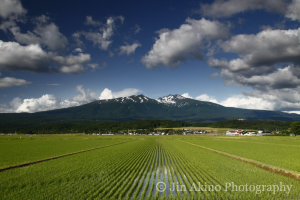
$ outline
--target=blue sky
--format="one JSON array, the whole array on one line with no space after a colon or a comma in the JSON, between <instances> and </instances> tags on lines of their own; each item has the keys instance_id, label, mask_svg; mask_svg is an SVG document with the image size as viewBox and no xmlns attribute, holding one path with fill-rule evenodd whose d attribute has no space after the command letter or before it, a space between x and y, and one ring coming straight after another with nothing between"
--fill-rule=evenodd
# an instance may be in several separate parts
<instances>
[{"instance_id":1,"label":"blue sky","mask_svg":"<svg viewBox=\"0 0 300 200\"><path fill-rule=\"evenodd\" d=\"M144 94L151 98L156 98L170 94L180 94L186 97L218 103L225 106L255 109L277 110L296 113L300 111L300 34L299 30L300 12L300 0L266 0L180 1L81 1L77 0L69 1L46 0L40 1L0 0L0 112L34 112L80 105L99 99L105 99L138 94Z\"/></svg>"}]
</instances>

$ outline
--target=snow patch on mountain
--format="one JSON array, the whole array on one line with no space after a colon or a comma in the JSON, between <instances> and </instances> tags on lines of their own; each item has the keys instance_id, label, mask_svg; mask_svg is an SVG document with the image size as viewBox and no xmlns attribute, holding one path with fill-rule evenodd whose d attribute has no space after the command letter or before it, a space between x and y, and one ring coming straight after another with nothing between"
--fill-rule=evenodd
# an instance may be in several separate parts
<instances>
[{"instance_id":1,"label":"snow patch on mountain","mask_svg":"<svg viewBox=\"0 0 300 200\"><path fill-rule=\"evenodd\" d=\"M184 99L186 98L180 95L176 94L177 95L170 95L163 97L159 97L161 98L156 99L157 102L167 104L176 104L176 100L183 99Z\"/></svg>"},{"instance_id":2,"label":"snow patch on mountain","mask_svg":"<svg viewBox=\"0 0 300 200\"><path fill-rule=\"evenodd\" d=\"M129 103L127 102L131 101L135 103L144 103L150 100L147 97L143 95L131 95L133 96L126 97L122 97L114 99L109 100L109 101L113 101L121 103Z\"/></svg>"}]
</instances>

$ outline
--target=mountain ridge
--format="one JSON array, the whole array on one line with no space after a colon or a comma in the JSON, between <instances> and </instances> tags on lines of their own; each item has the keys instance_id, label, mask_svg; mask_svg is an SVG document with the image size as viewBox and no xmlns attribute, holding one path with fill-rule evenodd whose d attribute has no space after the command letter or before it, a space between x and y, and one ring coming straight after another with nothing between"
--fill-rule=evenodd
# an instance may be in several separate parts
<instances>
[{"instance_id":1,"label":"mountain ridge","mask_svg":"<svg viewBox=\"0 0 300 200\"><path fill-rule=\"evenodd\" d=\"M300 115L294 114L290 114L278 111L256 110L227 107L214 103L187 98L177 94L175 95L169 95L155 99L150 98L141 94L125 97L121 97L113 99L99 100L78 106L34 113L0 113L0 125L5 125L7 123L22 123L27 124L42 123L46 121L71 120L88 120L111 121L127 121L152 119L167 120L176 120L190 122L210 122L237 119L244 119L258 121L263 120L286 121L300 121Z\"/></svg>"}]
</instances>

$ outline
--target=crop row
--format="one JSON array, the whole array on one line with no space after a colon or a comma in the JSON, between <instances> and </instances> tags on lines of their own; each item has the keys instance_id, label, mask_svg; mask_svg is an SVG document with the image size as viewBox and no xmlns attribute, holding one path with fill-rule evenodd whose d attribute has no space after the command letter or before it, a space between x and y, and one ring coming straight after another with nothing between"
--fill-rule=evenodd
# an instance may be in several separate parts
<instances>
[{"instance_id":1,"label":"crop row","mask_svg":"<svg viewBox=\"0 0 300 200\"><path fill-rule=\"evenodd\" d=\"M300 153L296 153L300 151L300 141L298 147L295 142L293 145L289 144L290 140L285 141L280 141L280 143L273 139L265 140L259 138L259 139L246 140L234 139L236 140L221 139L199 140L201 139L191 140L184 140L191 143L212 149L232 154L257 161L265 164L293 171L300 172L300 162L296 162L300 160ZM264 141L273 141L267 143ZM267 137L270 138L275 138L273 137Z\"/></svg>"},{"instance_id":2,"label":"crop row","mask_svg":"<svg viewBox=\"0 0 300 200\"><path fill-rule=\"evenodd\" d=\"M299 181L261 169L247 163L175 140L155 138L141 139L122 144L69 156L32 165L0 172L0 199L169 199L237 199L292 198L296 199L299 197L300 185ZM292 185L291 191L281 191L277 192L269 191L241 191L227 185L233 183L238 186L251 185Z\"/></svg>"}]
</instances>

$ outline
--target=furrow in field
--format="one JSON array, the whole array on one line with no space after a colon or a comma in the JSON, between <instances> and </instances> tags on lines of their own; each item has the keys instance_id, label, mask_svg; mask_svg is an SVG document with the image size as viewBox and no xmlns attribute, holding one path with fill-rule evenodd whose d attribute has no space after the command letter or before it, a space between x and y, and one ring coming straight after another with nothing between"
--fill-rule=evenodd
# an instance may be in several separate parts
<instances>
[{"instance_id":1,"label":"furrow in field","mask_svg":"<svg viewBox=\"0 0 300 200\"><path fill-rule=\"evenodd\" d=\"M122 143L113 144L100 147L90 149L86 150L83 150L71 153L61 155L47 158L43 159L30 162L23 163L15 165L5 167L1 168L0 167L0 172L6 170L20 167L27 166L29 165L38 163L46 161L60 158L81 153L90 151L99 149L113 146L126 143L128 142L120 142Z\"/></svg>"},{"instance_id":2,"label":"furrow in field","mask_svg":"<svg viewBox=\"0 0 300 200\"><path fill-rule=\"evenodd\" d=\"M114 171L111 176L107 178L107 182L100 186L102 187L98 188L100 187L95 187L94 190L93 190L88 193L92 195L88 198L100 198L103 196L104 196L110 192L112 188L113 187L110 187L111 184L112 186L117 179L119 183L126 184L130 177L131 177L132 169L133 171L135 167L137 162L141 159L143 159L145 155L148 150L146 149L141 150L143 151L137 152L134 154L137 156L133 156L134 159L130 161L131 160L126 160L123 167L118 170L114 170Z\"/></svg>"},{"instance_id":3,"label":"furrow in field","mask_svg":"<svg viewBox=\"0 0 300 200\"><path fill-rule=\"evenodd\" d=\"M269 165L262 164L254 160L252 160L234 155L227 153L222 152L217 150L212 149L198 145L184 141L180 140L177 140L183 142L190 145L196 146L200 148L214 152L225 156L239 160L253 165L266 170L289 177L293 178L297 180L300 180L300 174L287 170L278 168L271 166L267 166Z\"/></svg>"},{"instance_id":4,"label":"furrow in field","mask_svg":"<svg viewBox=\"0 0 300 200\"><path fill-rule=\"evenodd\" d=\"M107 157L107 158L103 160L103 168L108 169L110 169L109 172L104 174L97 178L96 179L94 184L90 186L87 193L83 195L87 197L92 194L95 190L99 190L102 188L103 188L109 184L109 180L115 180L115 177L122 176L123 168L129 164L127 163L131 163L136 161L137 157L139 154L138 152L135 152L131 153L126 153L122 159L118 159L113 157ZM103 184L99 189L99 183Z\"/></svg>"}]
</instances>

